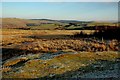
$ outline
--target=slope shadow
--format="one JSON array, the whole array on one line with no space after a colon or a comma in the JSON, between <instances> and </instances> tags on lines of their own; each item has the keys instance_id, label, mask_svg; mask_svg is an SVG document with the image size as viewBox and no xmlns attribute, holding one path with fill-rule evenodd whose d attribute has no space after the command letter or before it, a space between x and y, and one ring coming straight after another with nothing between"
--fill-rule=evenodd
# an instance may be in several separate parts
<instances>
[{"instance_id":1,"label":"slope shadow","mask_svg":"<svg viewBox=\"0 0 120 80\"><path fill-rule=\"evenodd\" d=\"M16 56L25 55L31 53L36 54L34 53L38 53L38 51L32 50L26 50L14 48L2 48L2 61L4 61L11 58Z\"/></svg>"},{"instance_id":2,"label":"slope shadow","mask_svg":"<svg viewBox=\"0 0 120 80\"><path fill-rule=\"evenodd\" d=\"M110 29L96 30L93 34L89 34L89 35L81 31L81 32L74 35L74 37L79 38L77 37L88 38L92 37L101 38L99 39L103 38L107 40L115 39L120 40L119 34L120 36L120 28L116 28L114 29Z\"/></svg>"},{"instance_id":3,"label":"slope shadow","mask_svg":"<svg viewBox=\"0 0 120 80\"><path fill-rule=\"evenodd\" d=\"M73 36L71 35L32 35L28 36L23 36L23 38L28 38L41 39L45 39L49 40L60 39L67 40L73 38Z\"/></svg>"},{"instance_id":4,"label":"slope shadow","mask_svg":"<svg viewBox=\"0 0 120 80\"><path fill-rule=\"evenodd\" d=\"M51 76L46 76L39 79L48 80L46 79L53 80L59 80L57 79L62 80L60 79L65 80L71 80L75 79L76 80L77 79L78 80L82 78L85 78L85 80L87 79L84 77L85 74L90 73L94 73L102 71L109 70L112 72L114 70L117 72L113 73L115 74L108 77L105 77L107 75L111 72L106 73L107 74L105 75L105 73L102 73L104 75L104 79L105 78L111 78L109 79L114 78L120 78L119 73L120 69L119 71L119 66L118 66L120 63L119 61L111 61L101 60L96 63L91 64L85 67L82 67L77 70L73 71L69 71L62 74L60 74L54 75L54 74ZM98 74L94 75L95 76Z\"/></svg>"}]
</instances>

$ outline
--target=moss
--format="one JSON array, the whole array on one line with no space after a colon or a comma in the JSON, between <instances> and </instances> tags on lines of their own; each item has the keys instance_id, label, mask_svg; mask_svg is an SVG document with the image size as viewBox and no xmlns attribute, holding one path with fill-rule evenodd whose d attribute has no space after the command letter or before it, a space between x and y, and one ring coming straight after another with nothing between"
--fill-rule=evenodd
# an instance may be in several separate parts
<instances>
[{"instance_id":1,"label":"moss","mask_svg":"<svg viewBox=\"0 0 120 80\"><path fill-rule=\"evenodd\" d=\"M118 59L118 53L111 53L113 52L109 53L104 52L102 53L94 53L88 52L90 53L86 53L72 54L63 54L53 58L49 60L44 60L36 59L30 60L24 64L26 65L20 68L20 70L24 71L22 72L19 71L17 74L16 72L12 74L9 75L12 75L14 77L18 77L18 76L23 78L28 77L26 78L32 77L30 78L40 77L49 76L47 75L56 74L54 75L58 74L62 74L69 71L74 71L80 68L83 68L83 70L86 65L87 66L89 66L90 67L88 67L85 68L88 72L91 69L93 70L97 68L92 69L92 67L91 67L89 65L93 64L94 62L94 64L100 60L112 61L116 59L117 57ZM99 68L100 70L103 68Z\"/></svg>"}]
</instances>

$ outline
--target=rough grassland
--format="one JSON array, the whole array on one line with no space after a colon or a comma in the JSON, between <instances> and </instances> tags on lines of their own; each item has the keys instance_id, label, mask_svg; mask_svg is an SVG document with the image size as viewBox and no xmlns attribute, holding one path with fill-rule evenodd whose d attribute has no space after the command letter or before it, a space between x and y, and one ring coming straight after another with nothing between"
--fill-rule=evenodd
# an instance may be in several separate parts
<instances>
[{"instance_id":1,"label":"rough grassland","mask_svg":"<svg viewBox=\"0 0 120 80\"><path fill-rule=\"evenodd\" d=\"M52 77L58 75L66 74L67 72L70 73L80 69L83 69L83 67L86 73L95 68L89 67L90 65L98 63L100 61L104 61L109 62L109 61L113 62L120 59L119 53L119 46L120 42L116 40L110 41L110 43L106 44L106 41L103 40L103 41L95 39L85 39L79 38L77 39L70 36L76 33L77 32L81 32L78 30L52 30L26 30L8 29L2 29L2 36L1 49L3 49L3 59L2 57L3 63L2 70L1 70L3 74L2 77L5 78L40 78L49 76ZM45 58L40 58L45 56L42 56L48 53L54 56L49 59ZM87 34L94 32L90 30L85 30L84 32L89 33ZM60 53L58 54L56 53L63 50L64 54ZM115 51L116 48L118 51ZM97 69L98 68L94 69L97 70Z\"/></svg>"},{"instance_id":2,"label":"rough grassland","mask_svg":"<svg viewBox=\"0 0 120 80\"><path fill-rule=\"evenodd\" d=\"M3 77L6 78L39 78L41 77L54 75L58 74L62 74L69 71L74 71L82 67L85 67L97 62L98 60L101 61L99 60L108 61L113 61L118 58L120 58L118 55L120 53L114 52L106 52L96 53L92 53L88 52L86 53L82 52L84 53L72 54L67 54L59 55L51 59L45 60L38 59L28 60L24 65L24 66L19 67L15 72L14 68L9 71L7 72L9 73L3 73ZM4 64L5 65L8 63Z\"/></svg>"}]
</instances>

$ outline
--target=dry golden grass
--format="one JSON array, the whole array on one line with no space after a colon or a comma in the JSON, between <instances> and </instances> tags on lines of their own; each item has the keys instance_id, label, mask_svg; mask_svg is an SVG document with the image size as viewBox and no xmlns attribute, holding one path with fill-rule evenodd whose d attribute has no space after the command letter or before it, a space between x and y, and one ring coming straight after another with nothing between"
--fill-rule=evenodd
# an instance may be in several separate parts
<instances>
[{"instance_id":1,"label":"dry golden grass","mask_svg":"<svg viewBox=\"0 0 120 80\"><path fill-rule=\"evenodd\" d=\"M3 67L6 67L14 65L22 61L25 61L29 59L25 57L20 57L22 58L13 59L8 61L4 63Z\"/></svg>"},{"instance_id":2,"label":"dry golden grass","mask_svg":"<svg viewBox=\"0 0 120 80\"><path fill-rule=\"evenodd\" d=\"M12 68L8 67L4 67L6 68L2 68L2 72L8 72L12 70Z\"/></svg>"},{"instance_id":3,"label":"dry golden grass","mask_svg":"<svg viewBox=\"0 0 120 80\"><path fill-rule=\"evenodd\" d=\"M57 51L56 47L58 43L58 45L60 44L61 45L61 49L64 44L62 46L60 43L65 43L65 45L70 46L68 45L72 43L70 42L72 42L77 45L76 42L77 41L71 40L68 39L72 39L63 35L72 35L76 33L77 32L81 32L78 30L25 30L9 29L2 29L2 47L5 48L16 48L16 46L20 46L21 50L23 48L27 50L30 50L27 48L32 47L32 50L39 50L44 51L46 52L51 50L47 49L51 46L55 49L51 49L52 52L56 52ZM35 42L39 43L36 45L39 47L34 46L34 44L29 45L26 47L23 43L25 42ZM89 30L85 30L86 33L90 33L94 31ZM56 40L52 40L49 40L52 38L54 37L54 39L56 38ZM51 44L50 45L50 46L47 45ZM54 48L55 45L56 48ZM57 47L60 48L60 46ZM52 35L51 37L49 36ZM28 37L31 36L33 37ZM64 40L67 39L69 40ZM40 40L39 38L40 36ZM35 37L37 38L34 38ZM60 39L57 39L58 38Z\"/></svg>"},{"instance_id":4,"label":"dry golden grass","mask_svg":"<svg viewBox=\"0 0 120 80\"><path fill-rule=\"evenodd\" d=\"M3 66L5 67L3 70L3 77L6 78L37 78L52 75L58 74L62 74L69 71L73 71L85 66L89 65L98 61L99 60L104 60L111 61L117 59L115 58L120 58L120 56L117 55L120 53L116 52L100 52L96 53L92 52L81 52L78 54L63 54L48 60L35 59L35 58L39 58L41 56L40 54L32 55L27 55L26 58L18 58L10 60L4 63ZM3 35L2 42L2 48L13 48L11 49L17 48L21 50L39 51L50 52L57 52L58 49L63 50L67 52L71 51L73 52L77 52L74 50L81 48L82 46L85 47L88 43L88 45L92 45L98 47L102 47L99 45L94 45L96 44L86 42L79 39L71 39L70 37L68 40L66 36L63 37L63 39L57 39L53 40L49 39L43 39L46 37L41 38L40 39L39 36L49 35L48 37L50 37L50 35L57 35L58 36L54 36L58 38L58 37L60 38L62 37L58 35L73 35L77 32L81 32L78 30L39 30L26 30L8 29L2 29L2 37ZM22 66L17 70L19 71L14 71L14 68L9 67L27 59L31 59L30 60L26 62L24 66ZM25 37L28 36L34 36L39 38L36 38L27 37ZM93 31L84 31L87 33L91 33ZM24 44L24 42L30 42L30 44ZM101 46L104 48L105 48L105 46ZM18 53L13 53L16 54Z\"/></svg>"}]
</instances>

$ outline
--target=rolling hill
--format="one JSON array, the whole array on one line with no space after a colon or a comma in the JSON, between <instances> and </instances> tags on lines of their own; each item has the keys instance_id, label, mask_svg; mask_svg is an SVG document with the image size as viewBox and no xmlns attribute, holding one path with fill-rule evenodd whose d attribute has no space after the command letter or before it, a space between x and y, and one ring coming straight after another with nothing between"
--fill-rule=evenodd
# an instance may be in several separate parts
<instances>
[{"instance_id":1,"label":"rolling hill","mask_svg":"<svg viewBox=\"0 0 120 80\"><path fill-rule=\"evenodd\" d=\"M111 25L111 26L115 25L115 23L109 22L102 22L88 21L84 21L70 20L58 20L44 19L26 19L12 18L1 18L2 22L2 28L18 29L34 29L41 30L45 29L49 30L53 29L51 30L55 29L54 30L58 29L62 30L60 29L68 29L66 30L73 29L78 29L83 28L87 26L87 27L91 26L102 25Z\"/></svg>"}]
</instances>

